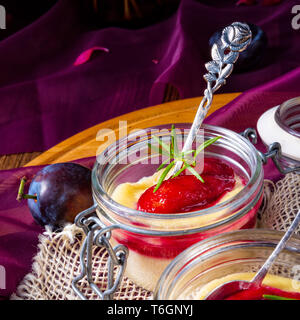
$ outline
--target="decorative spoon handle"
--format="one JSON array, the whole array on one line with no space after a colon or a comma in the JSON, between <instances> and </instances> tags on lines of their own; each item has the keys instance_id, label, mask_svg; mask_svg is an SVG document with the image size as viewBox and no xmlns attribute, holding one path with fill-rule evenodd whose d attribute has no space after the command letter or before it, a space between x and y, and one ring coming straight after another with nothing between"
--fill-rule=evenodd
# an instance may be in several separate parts
<instances>
[{"instance_id":1,"label":"decorative spoon handle","mask_svg":"<svg viewBox=\"0 0 300 320\"><path fill-rule=\"evenodd\" d=\"M202 123L212 103L213 93L226 83L226 79L231 73L233 69L233 65L239 57L239 52L244 51L251 42L252 34L248 25L240 22L235 22L223 29L221 39L211 47L211 55L213 60L205 64L205 66L208 72L203 76L207 83L207 88L204 92L204 96L199 106L188 136L182 150L184 152L190 150L193 142ZM182 167L182 162L177 162L173 173L175 173Z\"/></svg>"},{"instance_id":2,"label":"decorative spoon handle","mask_svg":"<svg viewBox=\"0 0 300 320\"><path fill-rule=\"evenodd\" d=\"M251 283L260 286L263 281L267 273L275 260L279 254L285 247L287 242L291 237L298 226L300 222L300 209L295 218L290 226L280 241L277 245L272 253L251 281Z\"/></svg>"}]
</instances>

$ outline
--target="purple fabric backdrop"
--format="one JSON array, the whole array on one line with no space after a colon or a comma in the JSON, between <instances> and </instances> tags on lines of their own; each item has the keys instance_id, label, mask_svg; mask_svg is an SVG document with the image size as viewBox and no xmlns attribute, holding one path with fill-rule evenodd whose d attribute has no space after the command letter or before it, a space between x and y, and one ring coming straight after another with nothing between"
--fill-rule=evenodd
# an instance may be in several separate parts
<instances>
[{"instance_id":1,"label":"purple fabric backdrop","mask_svg":"<svg viewBox=\"0 0 300 320\"><path fill-rule=\"evenodd\" d=\"M1 153L42 150L67 137L87 127L122 113L161 102L165 82L170 82L178 88L183 98L202 94L205 84L201 77L204 62L208 61L207 52L207 43L209 35L218 28L235 20L247 20L258 23L267 31L272 49L268 56L272 58L263 69L238 75L232 75L223 91L242 91L249 89L236 99L206 119L207 123L226 127L238 132L248 127L255 127L257 119L265 110L300 94L299 41L296 45L300 31L293 31L290 26L290 8L297 1L286 1L279 6L268 8L255 7L225 8L214 11L214 7L188 0L184 0L176 14L168 20L151 27L136 31L122 30L114 28L95 31L82 31L80 23L79 14L76 8L71 6L69 1L62 1L43 17L28 27L0 43L0 58L1 73L0 88L1 111L0 116L0 132L2 136ZM0 288L0 297L8 298L19 282L30 269L33 257L37 250L38 236L43 229L34 223L25 201L20 204L15 200L20 178L25 175L30 179L41 167L32 167L4 171L0 172L0 266L4 266L7 274L5 291ZM101 52L89 62L76 67L72 65L81 52L93 46L109 47L110 53ZM265 167L265 178L277 179L279 175L271 164ZM91 168L95 158L77 160ZM258 148L263 151L263 146L259 141ZM158 64L153 63L151 59L158 59ZM214 19L208 17L215 12Z\"/></svg>"},{"instance_id":2,"label":"purple fabric backdrop","mask_svg":"<svg viewBox=\"0 0 300 320\"><path fill-rule=\"evenodd\" d=\"M42 151L84 129L115 116L144 107L162 102L166 83L170 83L177 87L181 98L185 98L202 95L205 83L202 77L204 73L204 63L210 60L208 42L209 37L217 30L237 20L255 23L264 29L269 39L269 48L266 54L264 67L258 70L240 74L233 74L225 87L219 92L230 92L243 91L272 80L299 66L300 62L299 47L299 31L291 29L291 7L299 2L287 0L276 6L235 6L235 1L221 0L210 4L192 0L183 0L175 14L168 19L155 25L138 30L129 30L112 27L98 30L90 30L85 24L86 19L81 8L81 1L60 0L54 7L30 25L0 42L0 109L0 134L3 138L0 147L0 154L35 151ZM79 54L94 46L101 46L109 49L110 53L100 52L87 63L77 66L73 65Z\"/></svg>"}]
</instances>

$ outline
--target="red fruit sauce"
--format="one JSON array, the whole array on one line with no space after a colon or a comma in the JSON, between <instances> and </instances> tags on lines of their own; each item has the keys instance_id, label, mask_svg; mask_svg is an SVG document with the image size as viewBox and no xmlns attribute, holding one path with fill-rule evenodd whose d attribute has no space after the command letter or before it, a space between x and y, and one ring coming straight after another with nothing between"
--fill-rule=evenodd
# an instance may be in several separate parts
<instances>
[{"instance_id":1,"label":"red fruit sauce","mask_svg":"<svg viewBox=\"0 0 300 320\"><path fill-rule=\"evenodd\" d=\"M155 185L147 189L140 197L137 204L137 209L141 211L152 213L174 213L195 211L209 207L215 204L225 193L230 191L234 188L235 182L234 173L233 169L226 164L217 159L210 158L205 159L203 171L201 175L204 181L204 183L194 176L185 172L178 176L164 181L158 189L158 190L154 192Z\"/></svg>"},{"instance_id":2,"label":"red fruit sauce","mask_svg":"<svg viewBox=\"0 0 300 320\"><path fill-rule=\"evenodd\" d=\"M161 213L165 214L169 213L188 212L206 208L215 205L225 194L233 189L235 184L234 173L233 169L228 165L218 159L210 158L205 158L204 167L201 176L205 182L203 183L193 175L188 175L184 173L175 178L164 181L156 192L152 193L155 186L151 187L144 192L138 201L138 210L154 213ZM256 222L256 213L262 201L262 196L254 207L246 214L239 219L229 224L225 224L215 228L202 232L177 236L153 236L143 235L122 230L113 230L113 237L120 243L125 245L132 250L144 255L159 258L172 259L184 250L197 242L217 234L234 230L253 228Z\"/></svg>"},{"instance_id":3,"label":"red fruit sauce","mask_svg":"<svg viewBox=\"0 0 300 320\"><path fill-rule=\"evenodd\" d=\"M251 288L246 290L240 291L225 298L224 300L269 300L268 297L264 297L264 295L270 295L282 297L290 299L295 299L299 300L300 298L300 293L298 292L292 292L286 291L269 286L263 285L262 286L256 287Z\"/></svg>"}]
</instances>

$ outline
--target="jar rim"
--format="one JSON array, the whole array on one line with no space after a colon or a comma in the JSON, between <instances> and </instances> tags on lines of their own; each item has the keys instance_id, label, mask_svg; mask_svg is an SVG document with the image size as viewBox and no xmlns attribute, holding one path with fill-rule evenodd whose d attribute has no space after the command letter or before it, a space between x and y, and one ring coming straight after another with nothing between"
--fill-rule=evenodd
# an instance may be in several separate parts
<instances>
[{"instance_id":1,"label":"jar rim","mask_svg":"<svg viewBox=\"0 0 300 320\"><path fill-rule=\"evenodd\" d=\"M106 192L101 184L97 175L98 169L101 165L97 160L95 163L92 172L92 183L94 198L95 201L101 201L107 207L115 212L123 218L125 217L130 218L137 216L147 219L162 219L160 220L169 219L187 219L201 215L207 215L231 208L239 207L244 202L245 197L249 197L256 192L258 179L263 176L261 160L254 146L245 138L239 134L231 130L221 127L205 124L203 124L204 132L210 131L216 131L223 134L225 136L234 139L247 148L254 154L253 158L255 162L255 167L247 183L242 190L232 197L220 203L208 208L190 212L169 214L149 213L126 207L113 200L110 195ZM228 222L233 221L241 216L242 212L237 216L234 215L210 225L208 229L213 228ZM110 147L109 145L99 156L104 155ZM166 124L163 128L171 128L171 124ZM120 142L125 141L126 137L119 139L117 143ZM188 125L190 128L190 124L185 123L175 124L178 125ZM130 230L140 229L135 227ZM162 126L154 126L153 128L160 127ZM139 131L135 133L139 136ZM151 129L150 127L142 130ZM251 191L247 190L250 186ZM199 231L199 227L195 230ZM196 231L190 231L191 233Z\"/></svg>"},{"instance_id":2,"label":"jar rim","mask_svg":"<svg viewBox=\"0 0 300 320\"><path fill-rule=\"evenodd\" d=\"M292 125L294 120L299 121L299 125L300 124L300 120L297 113L295 118L290 116L298 105L297 112L300 107L300 97L295 97L284 102L278 107L274 115L276 123L285 131L290 134L298 138L300 138L300 130L299 132L293 129L289 122L292 121Z\"/></svg>"}]
</instances>

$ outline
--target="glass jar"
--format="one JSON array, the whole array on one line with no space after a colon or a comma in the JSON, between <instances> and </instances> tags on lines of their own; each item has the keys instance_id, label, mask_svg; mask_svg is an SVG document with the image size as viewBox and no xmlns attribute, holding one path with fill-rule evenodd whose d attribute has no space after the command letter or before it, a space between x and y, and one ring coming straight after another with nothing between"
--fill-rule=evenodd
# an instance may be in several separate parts
<instances>
[{"instance_id":1,"label":"glass jar","mask_svg":"<svg viewBox=\"0 0 300 320\"><path fill-rule=\"evenodd\" d=\"M154 299L163 300L167 300L186 299L190 300L203 298L221 282L216 281L225 277L229 277L235 274L247 273L250 276L245 280L251 280L255 272L257 272L272 252L284 233L280 231L260 229L253 230L240 230L218 235L205 240L190 247L175 258L168 266L163 273L156 287L154 294ZM290 282L295 292L300 292L300 238L294 235L289 241L285 249L280 253L270 270L268 274L274 275L287 278ZM205 285L208 290L204 291ZM285 282L281 282L282 287Z\"/></svg>"},{"instance_id":2,"label":"glass jar","mask_svg":"<svg viewBox=\"0 0 300 320\"><path fill-rule=\"evenodd\" d=\"M243 188L231 198L205 209L192 212L169 214L147 213L123 206L112 199L111 194L119 184L126 182L136 182L146 176L150 176L155 173L159 164L159 154L149 154L149 143L153 142L152 135L159 135L163 141L169 141L171 134L171 125L164 125L141 130L133 135L125 137L109 147L98 156L92 172L92 189L98 217L104 226L112 226L111 244L124 244L129 250L125 274L137 284L152 292L165 267L180 253L197 242L220 233L246 228L254 228L256 223L256 214L263 198L263 174L262 163L255 148L247 139L232 131L214 126L204 125L204 131L199 132L199 141L221 136L219 140L205 149L205 156L221 159L232 166L234 170L245 182ZM176 124L176 134L180 140L187 136L191 124Z\"/></svg>"}]
</instances>

